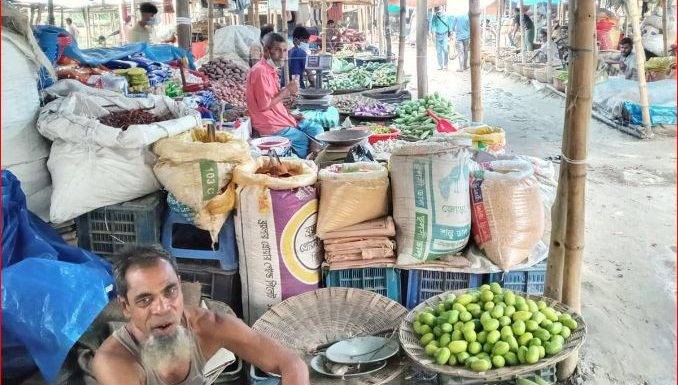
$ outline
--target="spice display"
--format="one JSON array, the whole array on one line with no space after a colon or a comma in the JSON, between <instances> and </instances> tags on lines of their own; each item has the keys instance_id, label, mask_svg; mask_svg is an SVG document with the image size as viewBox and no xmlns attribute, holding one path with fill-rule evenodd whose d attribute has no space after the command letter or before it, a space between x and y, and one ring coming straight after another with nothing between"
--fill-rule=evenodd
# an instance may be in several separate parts
<instances>
[{"instance_id":1,"label":"spice display","mask_svg":"<svg viewBox=\"0 0 678 385\"><path fill-rule=\"evenodd\" d=\"M122 129L124 132L130 125L140 125L153 123L172 119L172 115L160 116L156 116L146 110L140 109L135 109L137 110L124 111L112 113L99 119L101 123L108 126Z\"/></svg>"}]
</instances>

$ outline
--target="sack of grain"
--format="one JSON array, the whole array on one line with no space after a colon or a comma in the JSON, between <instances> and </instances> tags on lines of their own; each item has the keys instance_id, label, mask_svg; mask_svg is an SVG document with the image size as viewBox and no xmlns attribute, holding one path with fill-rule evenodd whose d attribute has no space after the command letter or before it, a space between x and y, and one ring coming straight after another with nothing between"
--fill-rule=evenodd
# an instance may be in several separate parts
<instances>
[{"instance_id":1,"label":"sack of grain","mask_svg":"<svg viewBox=\"0 0 678 385\"><path fill-rule=\"evenodd\" d=\"M239 163L250 160L247 143L234 139L227 133L217 132L216 142L207 142L207 131L203 129L195 129L180 135L160 140L153 147L153 152L159 157L153 169L157 178L176 200L190 209L193 217L192 222L199 228L210 232L212 240L216 242L220 231L235 203L235 188L229 185L234 167Z\"/></svg>"},{"instance_id":2,"label":"sack of grain","mask_svg":"<svg viewBox=\"0 0 678 385\"><path fill-rule=\"evenodd\" d=\"M319 238L324 239L324 235L329 232L370 220L385 217L388 213L388 194L389 182L387 169L378 163L372 162L357 162L359 163L336 164L321 170L319 174L320 184L320 203L317 232Z\"/></svg>"},{"instance_id":3,"label":"sack of grain","mask_svg":"<svg viewBox=\"0 0 678 385\"><path fill-rule=\"evenodd\" d=\"M432 141L407 144L395 150L390 159L389 167L391 174L393 202L393 217L396 224L396 237L398 248L398 265L410 265L437 259L445 255L458 252L467 245L471 227L470 201L468 196L469 186L470 139L452 136L438 143Z\"/></svg>"},{"instance_id":4,"label":"sack of grain","mask_svg":"<svg viewBox=\"0 0 678 385\"><path fill-rule=\"evenodd\" d=\"M534 177L533 165L529 161L519 160L495 161L482 164L484 169L473 173L471 180L472 228L475 242L485 253L488 258L504 271L518 264L530 256L536 244L541 240L544 230L544 211L539 184Z\"/></svg>"},{"instance_id":5,"label":"sack of grain","mask_svg":"<svg viewBox=\"0 0 678 385\"><path fill-rule=\"evenodd\" d=\"M235 219L239 256L239 265L242 284L243 313L245 321L251 325L272 306L290 297L318 288L322 258L321 244L315 234L318 205L317 194L314 185L317 179L317 168L313 162L288 158L282 159L283 167L278 167L267 157L259 157L255 161L240 165L234 170L234 181L237 185L237 209ZM285 173L282 177L273 176Z\"/></svg>"},{"instance_id":6,"label":"sack of grain","mask_svg":"<svg viewBox=\"0 0 678 385\"><path fill-rule=\"evenodd\" d=\"M506 143L504 130L499 127L493 127L486 125L480 125L482 126L468 127L460 131L460 135L468 136L472 141L474 149L487 152L494 155L499 155L504 153Z\"/></svg>"}]
</instances>

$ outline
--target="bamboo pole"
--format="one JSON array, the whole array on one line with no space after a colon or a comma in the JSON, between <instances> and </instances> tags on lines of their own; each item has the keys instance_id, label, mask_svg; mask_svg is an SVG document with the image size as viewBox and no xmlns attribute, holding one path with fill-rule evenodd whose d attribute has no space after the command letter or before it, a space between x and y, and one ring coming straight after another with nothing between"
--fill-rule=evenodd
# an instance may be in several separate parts
<instances>
[{"instance_id":1,"label":"bamboo pole","mask_svg":"<svg viewBox=\"0 0 678 385\"><path fill-rule=\"evenodd\" d=\"M523 67L526 65L526 54L525 50L526 40L527 39L524 26L524 9L523 0L519 0L519 25L521 36L521 46L520 50L521 56L521 60Z\"/></svg>"},{"instance_id":2,"label":"bamboo pole","mask_svg":"<svg viewBox=\"0 0 678 385\"><path fill-rule=\"evenodd\" d=\"M586 160L587 156L588 132L592 110L593 77L596 63L596 44L594 39L595 23L595 3L588 0L571 0L569 5L570 19L575 21L571 24L570 41L571 50L569 70L569 80L566 103L565 129L568 135L567 146L563 148L563 163L567 163L566 188L567 204L565 226L564 279L562 293L562 300L577 312L581 313L581 272L585 233L585 195L587 168ZM558 364L557 372L559 380L569 378L576 368L578 360L578 351L567 359Z\"/></svg>"},{"instance_id":3,"label":"bamboo pole","mask_svg":"<svg viewBox=\"0 0 678 385\"><path fill-rule=\"evenodd\" d=\"M426 95L428 90L427 77L427 0L417 0L417 6L416 10L417 14L416 47L417 59L416 57L417 69L417 79L418 97L422 98Z\"/></svg>"},{"instance_id":4,"label":"bamboo pole","mask_svg":"<svg viewBox=\"0 0 678 385\"><path fill-rule=\"evenodd\" d=\"M378 34L379 40L379 52L383 54L385 47L385 41L384 20L383 22L384 12L379 9L379 5L375 9L375 13L377 21ZM388 0L381 0L382 2L386 2Z\"/></svg>"},{"instance_id":5,"label":"bamboo pole","mask_svg":"<svg viewBox=\"0 0 678 385\"><path fill-rule=\"evenodd\" d=\"M289 35L288 31L287 10L287 4L286 0L281 0L281 19L283 35L286 41L287 41ZM285 58L283 70L284 80L284 84L287 84L290 78L289 75L289 60L287 51L285 51Z\"/></svg>"},{"instance_id":6,"label":"bamboo pole","mask_svg":"<svg viewBox=\"0 0 678 385\"><path fill-rule=\"evenodd\" d=\"M404 71L405 40L406 14L406 0L400 0L399 3L400 8L399 11L399 30L398 51L397 74L397 80L398 84L402 83Z\"/></svg>"},{"instance_id":7,"label":"bamboo pole","mask_svg":"<svg viewBox=\"0 0 678 385\"><path fill-rule=\"evenodd\" d=\"M383 18L385 37L385 41L386 57L389 58L392 56L391 33L390 28L390 19L388 9L388 0L383 0Z\"/></svg>"},{"instance_id":8,"label":"bamboo pole","mask_svg":"<svg viewBox=\"0 0 678 385\"><path fill-rule=\"evenodd\" d=\"M551 18L552 14L551 7L551 0L547 0L546 7L546 24L547 40L546 45L547 53L546 74L547 82L551 83L552 79L553 69L552 44L552 23Z\"/></svg>"},{"instance_id":9,"label":"bamboo pole","mask_svg":"<svg viewBox=\"0 0 678 385\"><path fill-rule=\"evenodd\" d=\"M640 25L640 18L638 10L638 4L634 1L627 1L627 13L631 20L633 35L633 51L635 52L638 80L639 86L640 104L642 112L642 116L643 124L648 134L651 133L651 124L649 112L649 106L647 84L645 74L645 54L643 46Z\"/></svg>"},{"instance_id":10,"label":"bamboo pole","mask_svg":"<svg viewBox=\"0 0 678 385\"><path fill-rule=\"evenodd\" d=\"M177 0L176 3L177 34L179 48L180 47L184 49L190 51L191 47L191 24L190 17L189 0Z\"/></svg>"},{"instance_id":11,"label":"bamboo pole","mask_svg":"<svg viewBox=\"0 0 678 385\"><path fill-rule=\"evenodd\" d=\"M254 8L254 25L255 27L260 28L260 16L259 1L257 0L253 0Z\"/></svg>"},{"instance_id":12,"label":"bamboo pole","mask_svg":"<svg viewBox=\"0 0 678 385\"><path fill-rule=\"evenodd\" d=\"M89 6L87 6L83 8L83 17L85 25L85 33L86 40L85 47L90 47L91 32L90 23L89 10Z\"/></svg>"},{"instance_id":13,"label":"bamboo pole","mask_svg":"<svg viewBox=\"0 0 678 385\"><path fill-rule=\"evenodd\" d=\"M502 0L498 0L497 5L497 22L496 45L496 50L495 67L499 62L500 58L501 46L501 40L502 18Z\"/></svg>"},{"instance_id":14,"label":"bamboo pole","mask_svg":"<svg viewBox=\"0 0 678 385\"><path fill-rule=\"evenodd\" d=\"M208 61L212 61L214 57L214 24L213 15L214 7L213 0L208 0Z\"/></svg>"},{"instance_id":15,"label":"bamboo pole","mask_svg":"<svg viewBox=\"0 0 678 385\"><path fill-rule=\"evenodd\" d=\"M327 4L325 0L321 2L321 11L322 33L322 52L323 54L327 52L327 46L328 42L327 35L327 21L328 17L327 12Z\"/></svg>"},{"instance_id":16,"label":"bamboo pole","mask_svg":"<svg viewBox=\"0 0 678 385\"><path fill-rule=\"evenodd\" d=\"M482 122L483 118L483 114L481 90L481 39L479 15L480 15L480 7L479 0L469 0L470 37L471 94L472 94L471 108L472 114L472 121L477 122Z\"/></svg>"},{"instance_id":17,"label":"bamboo pole","mask_svg":"<svg viewBox=\"0 0 678 385\"><path fill-rule=\"evenodd\" d=\"M663 48L664 56L669 56L668 32L668 12L669 12L667 0L662 0L662 24L663 44Z\"/></svg>"},{"instance_id":18,"label":"bamboo pole","mask_svg":"<svg viewBox=\"0 0 678 385\"><path fill-rule=\"evenodd\" d=\"M50 25L54 26L55 25L54 8L54 1L52 0L48 0L47 3L48 16L47 21L48 25Z\"/></svg>"}]
</instances>

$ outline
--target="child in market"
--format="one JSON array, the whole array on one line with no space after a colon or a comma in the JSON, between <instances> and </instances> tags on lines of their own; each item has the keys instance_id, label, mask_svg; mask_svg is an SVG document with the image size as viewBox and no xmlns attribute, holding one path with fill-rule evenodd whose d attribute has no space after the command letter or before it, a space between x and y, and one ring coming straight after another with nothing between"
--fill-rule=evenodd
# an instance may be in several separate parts
<instances>
[{"instance_id":1,"label":"child in market","mask_svg":"<svg viewBox=\"0 0 678 385\"><path fill-rule=\"evenodd\" d=\"M289 62L289 71L290 77L298 76L301 88L306 88L305 74L310 85L314 86L312 74L305 67L307 54L310 52L309 43L310 34L304 26L297 26L294 30L292 35L294 47L288 52Z\"/></svg>"}]
</instances>

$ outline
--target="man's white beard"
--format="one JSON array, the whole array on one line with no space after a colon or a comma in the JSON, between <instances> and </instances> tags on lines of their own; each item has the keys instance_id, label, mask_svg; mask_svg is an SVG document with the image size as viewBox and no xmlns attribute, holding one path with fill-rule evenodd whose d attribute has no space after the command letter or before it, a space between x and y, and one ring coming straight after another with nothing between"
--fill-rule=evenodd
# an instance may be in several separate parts
<instances>
[{"instance_id":1,"label":"man's white beard","mask_svg":"<svg viewBox=\"0 0 678 385\"><path fill-rule=\"evenodd\" d=\"M141 359L144 367L158 372L162 372L175 366L179 362L189 360L194 342L185 327L179 325L175 333L171 335L156 336L152 335L141 347Z\"/></svg>"}]
</instances>

